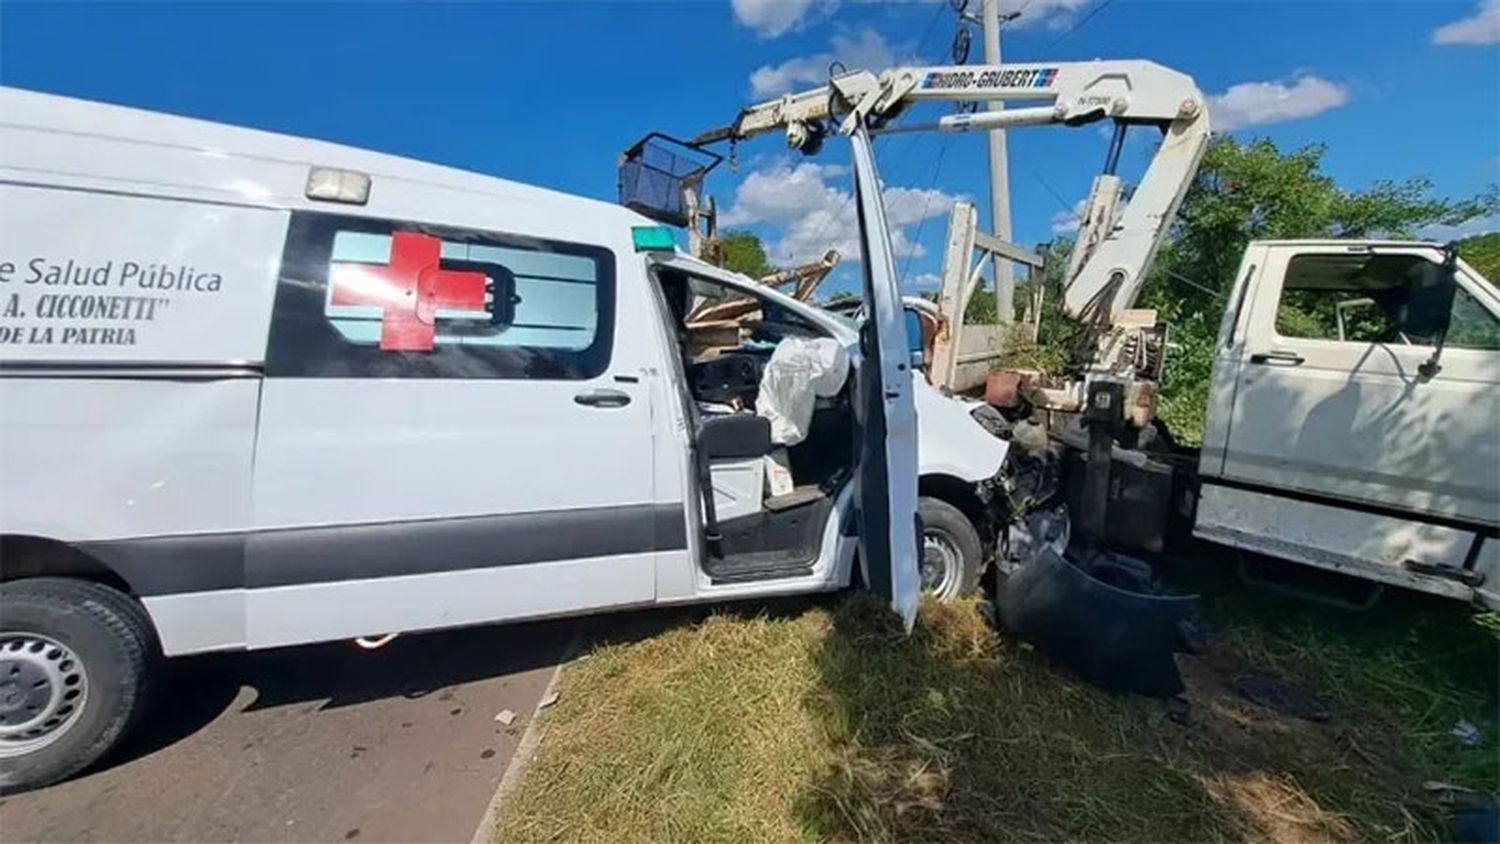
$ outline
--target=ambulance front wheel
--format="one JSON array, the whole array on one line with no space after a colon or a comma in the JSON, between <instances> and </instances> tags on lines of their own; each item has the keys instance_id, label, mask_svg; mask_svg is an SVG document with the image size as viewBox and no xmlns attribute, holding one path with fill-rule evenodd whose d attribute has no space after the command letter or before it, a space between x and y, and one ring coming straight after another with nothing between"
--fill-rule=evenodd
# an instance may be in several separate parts
<instances>
[{"instance_id":1,"label":"ambulance front wheel","mask_svg":"<svg viewBox=\"0 0 1500 844\"><path fill-rule=\"evenodd\" d=\"M918 501L923 533L919 571L923 591L945 601L972 594L977 588L984 569L983 545L978 531L962 510L947 501L924 495Z\"/></svg>"},{"instance_id":2,"label":"ambulance front wheel","mask_svg":"<svg viewBox=\"0 0 1500 844\"><path fill-rule=\"evenodd\" d=\"M125 735L144 707L147 674L153 659L155 644L146 614L132 599L109 587L77 579L41 577L0 583L0 794L40 787L65 779L98 760Z\"/></svg>"}]
</instances>

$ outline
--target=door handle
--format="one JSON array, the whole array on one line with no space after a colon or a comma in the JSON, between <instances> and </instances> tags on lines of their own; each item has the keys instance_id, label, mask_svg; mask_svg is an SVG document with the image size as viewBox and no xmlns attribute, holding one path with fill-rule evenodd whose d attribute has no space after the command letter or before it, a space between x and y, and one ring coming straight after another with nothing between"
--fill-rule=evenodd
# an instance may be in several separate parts
<instances>
[{"instance_id":1,"label":"door handle","mask_svg":"<svg viewBox=\"0 0 1500 844\"><path fill-rule=\"evenodd\" d=\"M622 391L610 389L594 389L574 395L575 403L586 406L606 408L614 408L623 407L629 404L631 400L630 396Z\"/></svg>"},{"instance_id":2,"label":"door handle","mask_svg":"<svg viewBox=\"0 0 1500 844\"><path fill-rule=\"evenodd\" d=\"M1306 360L1296 352L1281 350L1273 350L1267 352L1251 354L1249 361L1253 364L1264 364L1284 366L1299 366Z\"/></svg>"}]
</instances>

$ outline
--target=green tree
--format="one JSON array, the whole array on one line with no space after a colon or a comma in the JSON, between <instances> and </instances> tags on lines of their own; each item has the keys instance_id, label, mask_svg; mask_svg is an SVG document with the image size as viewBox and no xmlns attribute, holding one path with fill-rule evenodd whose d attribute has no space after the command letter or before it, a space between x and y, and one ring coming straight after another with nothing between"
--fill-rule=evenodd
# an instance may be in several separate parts
<instances>
[{"instance_id":1,"label":"green tree","mask_svg":"<svg viewBox=\"0 0 1500 844\"><path fill-rule=\"evenodd\" d=\"M1001 365L1006 368L1034 369L1059 374L1074 368L1073 364L1086 354L1088 339L1082 325L1061 313L1065 273L1074 242L1071 237L1063 237L1049 243L1041 244L1037 250L1045 260L1045 268L1041 274L1028 281L1018 282L1015 294L1018 319L1023 303L1031 301L1037 287L1041 288L1042 304L1036 344L1015 344L1008 348ZM988 312L992 320L994 312L992 302Z\"/></svg>"},{"instance_id":2,"label":"green tree","mask_svg":"<svg viewBox=\"0 0 1500 844\"><path fill-rule=\"evenodd\" d=\"M720 253L725 268L755 278L759 278L777 271L768 260L762 241L755 233L744 230L728 231L718 237Z\"/></svg>"},{"instance_id":3,"label":"green tree","mask_svg":"<svg viewBox=\"0 0 1500 844\"><path fill-rule=\"evenodd\" d=\"M965 324L993 324L997 321L996 308L996 294L988 279L981 279L965 307L964 320Z\"/></svg>"},{"instance_id":4,"label":"green tree","mask_svg":"<svg viewBox=\"0 0 1500 844\"><path fill-rule=\"evenodd\" d=\"M1459 243L1459 255L1476 270L1492 282L1500 285L1500 231L1462 239Z\"/></svg>"}]
</instances>

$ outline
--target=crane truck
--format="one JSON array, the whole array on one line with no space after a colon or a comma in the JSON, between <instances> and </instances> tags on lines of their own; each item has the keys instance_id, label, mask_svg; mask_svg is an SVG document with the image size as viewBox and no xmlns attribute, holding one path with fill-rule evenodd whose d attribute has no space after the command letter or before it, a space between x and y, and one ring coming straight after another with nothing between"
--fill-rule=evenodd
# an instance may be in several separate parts
<instances>
[{"instance_id":1,"label":"crane truck","mask_svg":"<svg viewBox=\"0 0 1500 844\"><path fill-rule=\"evenodd\" d=\"M1205 442L1196 453L1171 453L1154 415L1169 339L1155 311L1135 308L1153 262L1206 150L1211 127L1205 99L1189 76L1145 60L977 66L918 66L833 73L826 85L747 107L730 123L682 142L694 150L782 130L790 148L812 156L833 133L850 136L858 150L869 136L912 131L969 132L1030 126L1114 124L1103 171L1094 179L1065 274L1061 312L1086 327L1087 349L1066 378L1030 373L1002 373L998 400L1012 416L1043 422L1051 445L1067 454L1075 470L1066 486L1073 524L1090 537L1160 551L1171 520L1185 520L1195 537L1365 579L1373 598L1388 584L1492 606L1500 605L1500 444L1492 421L1500 416L1500 293L1448 244L1389 240L1258 241L1248 244L1230 292L1216 348ZM966 349L963 313L980 277L973 250L1036 269L1043 264L1038 254L975 230L973 213L953 215L937 313L918 317L938 324L924 362L933 384L956 392L959 364L993 357ZM1128 192L1117 171L1127 132L1151 128L1162 138L1138 183ZM682 180L681 220L696 230L702 218L701 173ZM925 101L960 104L960 110L928 124L904 125L896 120ZM890 243L883 220L860 215L863 242ZM963 106L994 101L1023 104L1000 111L966 110ZM660 212L647 198L621 196L649 216ZM856 172L875 167L869 151L854 157ZM626 168L642 159L639 145L626 155ZM885 271L876 261L865 261L865 274Z\"/></svg>"}]
</instances>

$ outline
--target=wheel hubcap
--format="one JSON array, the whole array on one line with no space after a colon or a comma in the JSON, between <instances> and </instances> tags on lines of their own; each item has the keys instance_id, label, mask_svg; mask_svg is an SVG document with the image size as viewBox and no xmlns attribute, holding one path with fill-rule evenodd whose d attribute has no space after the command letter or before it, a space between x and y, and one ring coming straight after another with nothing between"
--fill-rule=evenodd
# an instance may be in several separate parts
<instances>
[{"instance_id":1,"label":"wheel hubcap","mask_svg":"<svg viewBox=\"0 0 1500 844\"><path fill-rule=\"evenodd\" d=\"M960 571L961 566L958 549L945 535L927 530L923 536L923 555L920 569L921 585L924 591L945 595L950 591Z\"/></svg>"},{"instance_id":2,"label":"wheel hubcap","mask_svg":"<svg viewBox=\"0 0 1500 844\"><path fill-rule=\"evenodd\" d=\"M82 713L88 690L87 677L81 662L69 648L48 637L37 634L17 632L2 632L0 636L0 759L32 752L60 738Z\"/></svg>"}]
</instances>

